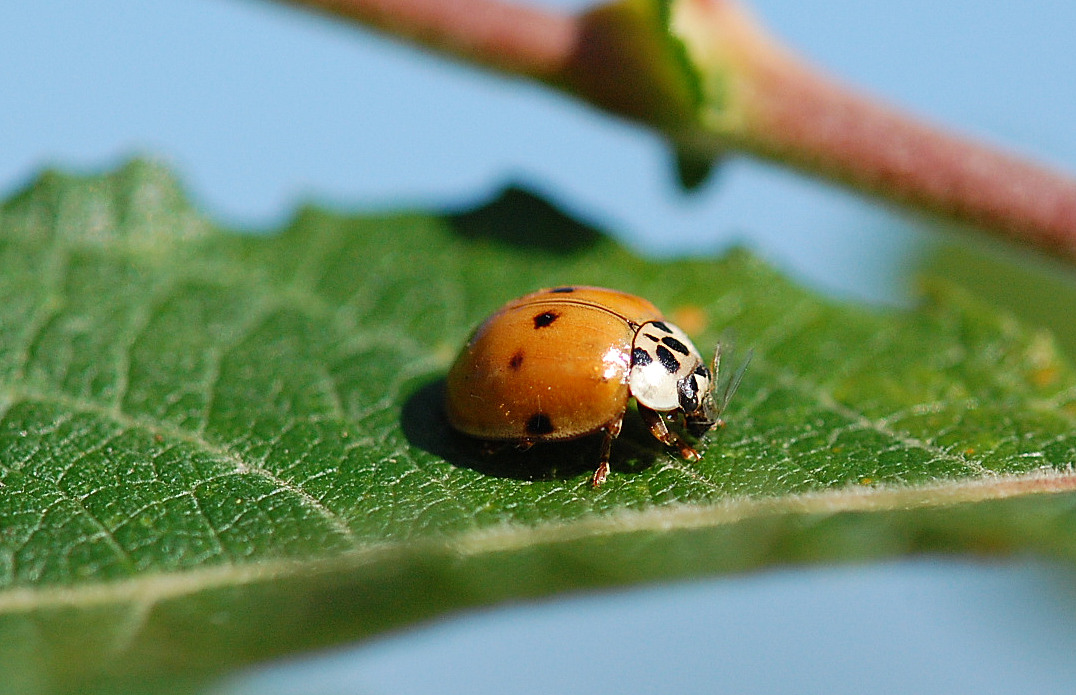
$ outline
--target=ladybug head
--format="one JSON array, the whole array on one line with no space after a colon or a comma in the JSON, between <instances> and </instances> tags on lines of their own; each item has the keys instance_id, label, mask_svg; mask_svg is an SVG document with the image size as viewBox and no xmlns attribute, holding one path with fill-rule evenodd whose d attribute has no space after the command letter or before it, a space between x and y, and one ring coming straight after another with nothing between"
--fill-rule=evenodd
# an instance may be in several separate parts
<instances>
[{"instance_id":1,"label":"ladybug head","mask_svg":"<svg viewBox=\"0 0 1076 695\"><path fill-rule=\"evenodd\" d=\"M714 392L721 382L719 371L723 345L717 344L710 372L702 376L707 370L701 365L696 371L700 382L705 382L706 388L700 390L698 399L693 409L683 408L685 413L685 428L694 436L699 438L715 427L720 427L725 424L722 416L740 383L753 354L749 352L746 358L729 379L723 381L719 400L715 400ZM681 408L685 404L681 401Z\"/></svg>"}]
</instances>

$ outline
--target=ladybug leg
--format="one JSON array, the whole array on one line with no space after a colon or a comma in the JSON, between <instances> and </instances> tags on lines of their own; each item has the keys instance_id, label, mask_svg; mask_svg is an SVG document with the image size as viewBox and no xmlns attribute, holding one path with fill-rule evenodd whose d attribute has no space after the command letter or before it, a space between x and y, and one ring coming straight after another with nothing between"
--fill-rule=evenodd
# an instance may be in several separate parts
<instances>
[{"instance_id":1,"label":"ladybug leg","mask_svg":"<svg viewBox=\"0 0 1076 695\"><path fill-rule=\"evenodd\" d=\"M639 404L638 410L653 436L667 446L677 448L682 458L691 461L696 461L701 458L700 454L677 434L669 430L667 424L660 413Z\"/></svg>"},{"instance_id":2,"label":"ladybug leg","mask_svg":"<svg viewBox=\"0 0 1076 695\"><path fill-rule=\"evenodd\" d=\"M533 446L533 440L523 439L516 442L506 441L482 441L480 445L480 451L483 456L498 456L510 447L514 447L517 451L525 451Z\"/></svg>"},{"instance_id":3,"label":"ladybug leg","mask_svg":"<svg viewBox=\"0 0 1076 695\"><path fill-rule=\"evenodd\" d=\"M592 486L596 488L601 486L606 479L610 469L609 462L612 444L613 440L620 435L623 419L621 417L614 422L607 425L603 428L604 435L601 450L599 466L595 471L591 479Z\"/></svg>"},{"instance_id":4,"label":"ladybug leg","mask_svg":"<svg viewBox=\"0 0 1076 695\"><path fill-rule=\"evenodd\" d=\"M506 443L502 442L488 441L482 441L480 444L480 451L483 456L495 456L505 449Z\"/></svg>"}]
</instances>

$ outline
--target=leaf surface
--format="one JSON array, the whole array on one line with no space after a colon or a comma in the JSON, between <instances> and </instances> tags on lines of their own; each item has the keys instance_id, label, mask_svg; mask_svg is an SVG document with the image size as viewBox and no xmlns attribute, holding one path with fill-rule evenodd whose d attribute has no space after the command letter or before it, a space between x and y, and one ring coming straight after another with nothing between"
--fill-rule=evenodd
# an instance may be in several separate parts
<instances>
[{"instance_id":1,"label":"leaf surface","mask_svg":"<svg viewBox=\"0 0 1076 695\"><path fill-rule=\"evenodd\" d=\"M1076 377L1051 338L949 287L935 286L916 312L880 311L822 300L740 250L718 260L646 261L524 191L512 189L482 208L454 213L405 212L352 217L310 207L278 235L254 237L216 228L193 210L167 170L135 162L99 178L49 173L0 208L0 652L1 692L44 692L200 677L256 660L373 634L459 608L558 592L808 562L862 560L915 552L1042 552L1072 560L1076 546L1072 464L1076 454ZM600 491L588 487L599 444L591 438L489 457L446 425L440 408L445 371L472 328L504 301L539 287L569 284L609 285L650 298L705 347L730 333L755 355L722 430L711 435L702 462L685 464L652 440L631 412L614 450L612 475Z\"/></svg>"}]
</instances>

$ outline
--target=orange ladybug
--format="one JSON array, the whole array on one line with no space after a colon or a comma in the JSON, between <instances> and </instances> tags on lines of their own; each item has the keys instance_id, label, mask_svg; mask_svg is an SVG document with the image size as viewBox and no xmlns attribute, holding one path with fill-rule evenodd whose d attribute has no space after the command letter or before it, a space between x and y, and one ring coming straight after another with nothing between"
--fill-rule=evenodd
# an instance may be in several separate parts
<instances>
[{"instance_id":1,"label":"orange ladybug","mask_svg":"<svg viewBox=\"0 0 1076 695\"><path fill-rule=\"evenodd\" d=\"M591 482L599 487L608 475L611 444L620 431L630 398L634 397L640 414L654 436L689 461L701 458L697 451L666 424L666 415L674 415L693 436L700 437L721 421L712 396L718 368L719 350L711 370L683 331L667 321L653 304L642 298L614 290L595 287L569 286L541 290L511 301L485 320L474 332L456 360L447 377L446 408L449 424L464 434L490 442L513 442L523 450L538 442L568 440L599 432L604 434L599 463Z\"/></svg>"}]
</instances>

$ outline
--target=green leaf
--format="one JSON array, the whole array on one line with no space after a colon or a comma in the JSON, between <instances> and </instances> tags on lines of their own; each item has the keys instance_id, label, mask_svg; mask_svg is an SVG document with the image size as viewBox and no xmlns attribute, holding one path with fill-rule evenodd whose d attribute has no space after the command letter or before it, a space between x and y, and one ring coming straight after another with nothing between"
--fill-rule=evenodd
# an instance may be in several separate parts
<instances>
[{"instance_id":1,"label":"green leaf","mask_svg":"<svg viewBox=\"0 0 1076 695\"><path fill-rule=\"evenodd\" d=\"M949 234L945 243L936 244L932 252L924 257L922 273L929 276L944 277L991 304L1011 312L1028 325L1041 327L1052 333L1068 360L1076 357L1076 323L1072 319L1072 307L1076 305L1076 278L1068 264L1035 253L1017 252L1009 246Z\"/></svg>"},{"instance_id":2,"label":"green leaf","mask_svg":"<svg viewBox=\"0 0 1076 695\"><path fill-rule=\"evenodd\" d=\"M742 250L718 260L646 261L524 191L512 190L480 209L444 214L409 212L355 218L307 208L281 234L254 237L217 229L192 210L167 171L138 161L109 176L82 178L50 173L0 208L0 674L0 692L39 692L118 688L202 677L260 659L377 633L460 608L558 592L807 562L860 560L924 551L1046 553L1076 559L1076 497L1070 467L1076 455L1076 376L1049 336L943 285L935 286L915 312L880 311L827 301L802 290ZM444 373L471 329L504 301L534 288L568 283L607 284L648 297L706 346L730 331L755 355L722 431L711 435L703 460L691 465L670 456L631 415L614 449L613 472L602 490L588 487L599 444L590 439L488 457L445 425L440 406Z\"/></svg>"}]
</instances>

